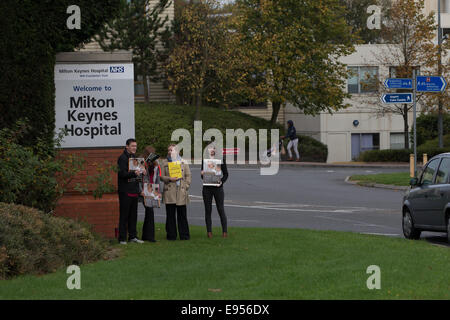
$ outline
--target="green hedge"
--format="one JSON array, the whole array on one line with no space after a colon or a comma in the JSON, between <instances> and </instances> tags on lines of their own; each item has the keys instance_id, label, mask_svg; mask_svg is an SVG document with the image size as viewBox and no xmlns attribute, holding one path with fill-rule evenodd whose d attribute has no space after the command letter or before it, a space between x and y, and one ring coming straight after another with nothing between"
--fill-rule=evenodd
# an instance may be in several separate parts
<instances>
[{"instance_id":1,"label":"green hedge","mask_svg":"<svg viewBox=\"0 0 450 320\"><path fill-rule=\"evenodd\" d=\"M173 131L179 128L185 128L190 132L192 144L192 158L194 155L193 143L194 139L194 131L193 124L194 120L195 107L187 105L180 105L165 103L153 103L147 104L137 103L135 109L135 116L136 138L138 145L138 153L140 153L146 145L150 145L154 147L157 153L164 157L167 155L167 146L171 143L175 143L171 139L171 135ZM239 112L222 110L218 108L203 106L201 110L202 129L203 133L210 128L216 128L222 132L225 144L226 129L236 129L240 128L245 131L254 127L258 135L258 129L268 129L267 136L270 143L270 133L271 125L269 121ZM278 124L274 127L280 130L280 135L284 134L284 129ZM204 148L210 142L203 142Z\"/></svg>"},{"instance_id":2,"label":"green hedge","mask_svg":"<svg viewBox=\"0 0 450 320\"><path fill-rule=\"evenodd\" d=\"M438 138L434 138L436 139L426 141L426 142L419 146L422 148L438 148L439 143ZM448 134L443 136L443 143L445 149L446 147L449 151L450 149L450 134Z\"/></svg>"},{"instance_id":3,"label":"green hedge","mask_svg":"<svg viewBox=\"0 0 450 320\"><path fill-rule=\"evenodd\" d=\"M105 256L107 246L107 242L94 235L88 228L73 220L51 216L35 209L24 206L0 203L0 279L5 279L24 274L39 274L53 272L63 267L74 264L78 265L98 260Z\"/></svg>"},{"instance_id":4,"label":"green hedge","mask_svg":"<svg viewBox=\"0 0 450 320\"><path fill-rule=\"evenodd\" d=\"M414 151L411 149L396 149L394 150L388 149L384 150L373 150L362 152L359 156L358 161L371 162L409 162L410 156ZM428 156L428 160L432 157L441 153L449 152L450 148L423 147L418 147L417 152L418 161L422 160L422 156L425 152Z\"/></svg>"},{"instance_id":5,"label":"green hedge","mask_svg":"<svg viewBox=\"0 0 450 320\"><path fill-rule=\"evenodd\" d=\"M136 139L138 143L138 153L140 153L147 144L155 147L157 153L164 157L167 155L167 147L171 142L171 135L174 130L178 128L184 128L190 131L193 144L194 133L193 128L193 123L195 107L186 105L180 105L164 103L153 103L147 104L137 103L135 109L136 135ZM212 107L201 107L202 128L203 132L210 128L217 128L222 132L225 140L226 133L225 129L236 129L240 128L244 130L254 128L258 134L258 129L268 129L267 138L270 143L270 130L272 127L269 121L240 112L236 111L227 111ZM326 162L328 153L327 146L316 140L307 136L299 136L299 150L302 161ZM285 134L285 130L279 123L274 127L280 130L280 136ZM203 142L204 148L208 142ZM192 147L192 158L194 150ZM248 149L248 140L246 146ZM246 153L246 159L249 157Z\"/></svg>"}]
</instances>

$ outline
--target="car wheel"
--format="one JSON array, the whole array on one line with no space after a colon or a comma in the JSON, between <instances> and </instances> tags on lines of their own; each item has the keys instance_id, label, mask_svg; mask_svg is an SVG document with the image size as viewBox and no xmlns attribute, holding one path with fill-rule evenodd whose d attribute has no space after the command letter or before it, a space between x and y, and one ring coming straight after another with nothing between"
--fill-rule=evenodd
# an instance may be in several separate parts
<instances>
[{"instance_id":1,"label":"car wheel","mask_svg":"<svg viewBox=\"0 0 450 320\"><path fill-rule=\"evenodd\" d=\"M420 237L421 231L417 229L414 227L414 223L410 212L408 211L410 210L405 210L403 214L402 225L403 233L406 239L419 239Z\"/></svg>"}]
</instances>

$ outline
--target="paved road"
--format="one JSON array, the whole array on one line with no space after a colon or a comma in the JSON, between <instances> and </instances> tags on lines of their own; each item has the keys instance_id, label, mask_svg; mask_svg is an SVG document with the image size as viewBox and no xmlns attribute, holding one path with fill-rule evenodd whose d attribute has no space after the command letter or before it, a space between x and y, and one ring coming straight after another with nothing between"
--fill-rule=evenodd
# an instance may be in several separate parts
<instances>
[{"instance_id":1,"label":"paved road","mask_svg":"<svg viewBox=\"0 0 450 320\"><path fill-rule=\"evenodd\" d=\"M258 168L229 168L230 173L229 178L225 185L225 207L229 226L258 227L301 228L309 229L347 231L378 234L389 236L402 236L401 223L401 206L403 191L363 187L348 184L343 181L348 175L406 171L403 169L393 169L385 168L379 169L357 168L318 168L308 167L302 168L282 167L277 175L271 176L261 176ZM191 203L188 207L188 220L191 225L204 225L204 209L201 194L200 168L191 168L193 175L193 181L190 189ZM165 223L165 208L155 210L155 221ZM213 226L220 226L220 221L215 207L213 207ZM139 205L139 219L143 221L144 211L142 205ZM425 237L433 236L439 242L443 238L426 232Z\"/></svg>"}]
</instances>

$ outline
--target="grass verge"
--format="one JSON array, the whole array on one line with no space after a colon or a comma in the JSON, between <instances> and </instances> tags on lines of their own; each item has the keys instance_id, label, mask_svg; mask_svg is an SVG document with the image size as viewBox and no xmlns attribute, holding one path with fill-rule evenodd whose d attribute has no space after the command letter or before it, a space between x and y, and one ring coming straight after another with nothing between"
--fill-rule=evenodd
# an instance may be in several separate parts
<instances>
[{"instance_id":1,"label":"grass verge","mask_svg":"<svg viewBox=\"0 0 450 320\"><path fill-rule=\"evenodd\" d=\"M102 261L81 266L81 290L68 290L65 284L69 275L63 270L43 276L23 276L10 280L0 281L0 299L305 299L450 299L450 285L448 281L448 266L450 262L450 249L431 245L424 241L411 241L403 239L343 232L303 230L299 229L231 228L228 239L221 238L219 229L213 229L215 238L207 239L204 227L191 226L191 240L171 242L164 240L164 225L157 225L157 243L131 244L122 247L121 257L114 260ZM370 264L381 267L381 290L369 290L366 285L369 275L365 272Z\"/></svg>"},{"instance_id":2,"label":"grass verge","mask_svg":"<svg viewBox=\"0 0 450 320\"><path fill-rule=\"evenodd\" d=\"M362 185L371 184L375 183L376 184L381 184L399 186L409 186L410 177L409 172L402 172L398 173L379 174L359 175L354 175L350 177L350 181L358 181Z\"/></svg>"}]
</instances>

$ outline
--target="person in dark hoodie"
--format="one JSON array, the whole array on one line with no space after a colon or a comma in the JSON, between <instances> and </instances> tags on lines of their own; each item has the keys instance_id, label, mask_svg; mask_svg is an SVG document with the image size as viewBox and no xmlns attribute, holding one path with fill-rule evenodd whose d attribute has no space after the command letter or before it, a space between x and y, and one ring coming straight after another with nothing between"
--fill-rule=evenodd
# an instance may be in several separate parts
<instances>
[{"instance_id":1,"label":"person in dark hoodie","mask_svg":"<svg viewBox=\"0 0 450 320\"><path fill-rule=\"evenodd\" d=\"M224 238L228 238L227 222L227 218L225 213L224 204L224 192L223 185L228 178L228 172L225 160L225 157L222 157L222 162L220 168L222 172L222 176L221 181L219 186L203 186L202 192L205 209L205 219L207 231L207 237L212 239L212 222L211 218L212 208L212 200L214 196L216 205L219 215L222 227L222 235ZM214 142L207 147L207 156L204 158L214 159L218 159L217 154L216 148ZM203 163L205 161L202 161L201 172L201 178L203 179L204 170Z\"/></svg>"},{"instance_id":2,"label":"person in dark hoodie","mask_svg":"<svg viewBox=\"0 0 450 320\"><path fill-rule=\"evenodd\" d=\"M146 174L146 169L142 172L138 170L134 171L129 171L128 168L129 158L135 158L137 146L136 140L131 138L126 141L126 146L124 151L118 159L118 187L120 212L119 221L119 244L127 244L126 240L127 236L127 229L128 231L128 242L143 243L143 241L137 238L137 214L138 196L140 192L139 179L142 174Z\"/></svg>"},{"instance_id":3,"label":"person in dark hoodie","mask_svg":"<svg viewBox=\"0 0 450 320\"><path fill-rule=\"evenodd\" d=\"M289 120L287 121L288 127L287 135L281 137L282 139L289 138L289 142L287 146L287 148L289 156L288 161L293 161L292 155L291 148L293 148L296 155L296 162L300 161L300 159L298 149L298 138L296 133L296 129L293 124L293 120Z\"/></svg>"}]
</instances>

